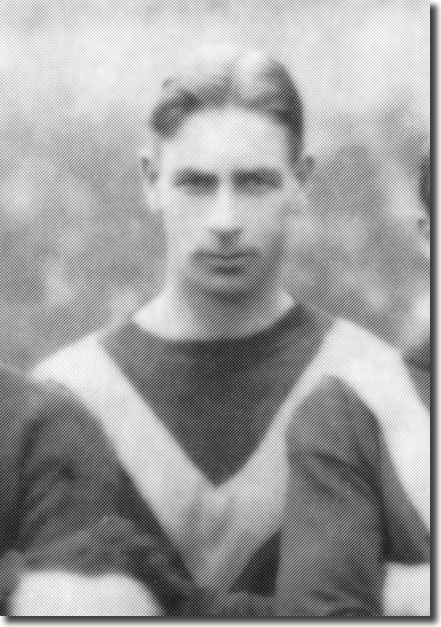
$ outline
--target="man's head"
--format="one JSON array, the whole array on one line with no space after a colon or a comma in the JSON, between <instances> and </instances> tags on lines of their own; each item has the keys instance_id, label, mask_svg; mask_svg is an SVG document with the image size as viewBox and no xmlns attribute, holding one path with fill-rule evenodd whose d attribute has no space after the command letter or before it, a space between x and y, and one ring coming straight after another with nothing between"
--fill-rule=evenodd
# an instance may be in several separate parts
<instances>
[{"instance_id":1,"label":"man's head","mask_svg":"<svg viewBox=\"0 0 441 627\"><path fill-rule=\"evenodd\" d=\"M400 342L407 357L413 361L425 367L430 363L430 274L428 270L430 263L430 213L431 209L430 202L430 152L421 159L419 168L418 189L420 201L416 216L416 229L418 246L421 253L423 274L419 276L423 283L417 283L419 288L411 302L409 311L404 323Z\"/></svg>"},{"instance_id":2,"label":"man's head","mask_svg":"<svg viewBox=\"0 0 441 627\"><path fill-rule=\"evenodd\" d=\"M423 157L420 164L419 185L419 194L425 211L419 222L419 228L421 235L422 235L429 254L430 254L429 246L430 244L430 217L431 207L430 198L431 194L430 185L430 152Z\"/></svg>"},{"instance_id":3,"label":"man's head","mask_svg":"<svg viewBox=\"0 0 441 627\"><path fill-rule=\"evenodd\" d=\"M201 52L164 83L162 94L149 120L155 141L155 154L153 160L143 159L145 186L149 205L163 213L168 245L169 265L169 278L227 295L234 295L260 289L278 275L284 247L289 214L298 207L300 188L307 176L310 162L302 157L303 133L303 118L301 102L294 84L283 66L260 52L232 49Z\"/></svg>"}]
</instances>

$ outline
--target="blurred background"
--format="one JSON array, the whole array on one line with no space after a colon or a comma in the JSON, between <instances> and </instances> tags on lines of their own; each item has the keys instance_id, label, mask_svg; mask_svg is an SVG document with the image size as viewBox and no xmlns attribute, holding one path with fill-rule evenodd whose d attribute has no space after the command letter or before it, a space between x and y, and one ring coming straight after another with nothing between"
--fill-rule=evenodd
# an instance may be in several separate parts
<instances>
[{"instance_id":1,"label":"blurred background","mask_svg":"<svg viewBox=\"0 0 441 627\"><path fill-rule=\"evenodd\" d=\"M316 157L317 169L308 191L310 207L300 228L292 229L290 255L286 269L286 281L293 294L364 325L391 342L399 345L410 304L428 286L428 269L415 236L415 214L419 211L418 164L429 143L430 84L429 79L429 2L417 0L124 0L0 0L0 361L25 369L62 345L106 323L118 321L161 288L164 246L161 224L146 211L142 197L136 156L144 138L144 122L164 76L181 56L202 43L230 41L264 47L286 63L297 82L305 101L308 150Z\"/></svg>"}]
</instances>

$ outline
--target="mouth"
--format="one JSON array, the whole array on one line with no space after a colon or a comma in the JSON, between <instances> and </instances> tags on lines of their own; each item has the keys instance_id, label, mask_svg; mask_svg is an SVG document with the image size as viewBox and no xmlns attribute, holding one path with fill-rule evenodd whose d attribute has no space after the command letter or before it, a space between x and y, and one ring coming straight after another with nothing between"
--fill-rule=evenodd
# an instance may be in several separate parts
<instances>
[{"instance_id":1,"label":"mouth","mask_svg":"<svg viewBox=\"0 0 441 627\"><path fill-rule=\"evenodd\" d=\"M236 251L231 253L216 253L206 252L200 253L199 258L202 262L214 270L228 272L238 272L242 270L246 264L250 261L253 256L253 253L248 251Z\"/></svg>"},{"instance_id":2,"label":"mouth","mask_svg":"<svg viewBox=\"0 0 441 627\"><path fill-rule=\"evenodd\" d=\"M225 253L213 253L209 252L204 254L206 260L212 263L218 263L233 264L242 263L246 261L251 257L251 253L247 252L241 252Z\"/></svg>"}]
</instances>

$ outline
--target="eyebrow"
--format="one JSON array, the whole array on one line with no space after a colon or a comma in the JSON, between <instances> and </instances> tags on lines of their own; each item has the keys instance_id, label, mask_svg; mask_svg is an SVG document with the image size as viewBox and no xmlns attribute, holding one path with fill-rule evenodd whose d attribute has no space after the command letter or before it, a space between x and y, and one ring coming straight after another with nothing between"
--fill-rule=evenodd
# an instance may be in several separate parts
<instances>
[{"instance_id":1,"label":"eyebrow","mask_svg":"<svg viewBox=\"0 0 441 627\"><path fill-rule=\"evenodd\" d=\"M261 167L255 169L234 171L232 175L234 185L240 186L247 183L251 180L277 186L281 184L282 180L282 175L277 169ZM177 185L184 184L188 184L203 183L207 185L215 185L218 180L217 175L206 172L190 168L177 171L173 177L173 183Z\"/></svg>"},{"instance_id":2,"label":"eyebrow","mask_svg":"<svg viewBox=\"0 0 441 627\"><path fill-rule=\"evenodd\" d=\"M233 173L233 180L235 185L242 185L250 181L260 182L276 186L280 185L282 181L282 174L277 169L261 167L263 168L259 168L248 170L239 170Z\"/></svg>"},{"instance_id":3,"label":"eyebrow","mask_svg":"<svg viewBox=\"0 0 441 627\"><path fill-rule=\"evenodd\" d=\"M185 168L187 169L180 170L175 173L173 177L173 182L175 185L186 184L203 183L208 185L212 185L216 184L217 180L217 176L200 170L196 170L191 168Z\"/></svg>"}]
</instances>

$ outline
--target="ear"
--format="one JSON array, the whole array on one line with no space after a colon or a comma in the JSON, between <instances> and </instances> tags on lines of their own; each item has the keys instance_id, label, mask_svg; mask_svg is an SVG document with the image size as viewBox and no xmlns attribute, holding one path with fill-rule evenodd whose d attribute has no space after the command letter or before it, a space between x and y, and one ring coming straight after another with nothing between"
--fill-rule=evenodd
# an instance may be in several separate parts
<instances>
[{"instance_id":1,"label":"ear","mask_svg":"<svg viewBox=\"0 0 441 627\"><path fill-rule=\"evenodd\" d=\"M306 186L312 174L315 164L313 157L309 156L299 157L294 166L293 167L293 172L294 176L296 193L295 194L295 201L292 207L295 211L296 214L303 214L306 210L308 206L308 203Z\"/></svg>"},{"instance_id":2,"label":"ear","mask_svg":"<svg viewBox=\"0 0 441 627\"><path fill-rule=\"evenodd\" d=\"M140 167L140 171L144 193L147 205L151 211L158 211L159 207L157 187L158 171L153 158L149 154L142 152L139 159Z\"/></svg>"},{"instance_id":3,"label":"ear","mask_svg":"<svg viewBox=\"0 0 441 627\"><path fill-rule=\"evenodd\" d=\"M296 173L296 177L302 186L306 185L310 179L315 166L315 159L311 156L307 155L298 159L295 167Z\"/></svg>"}]
</instances>

